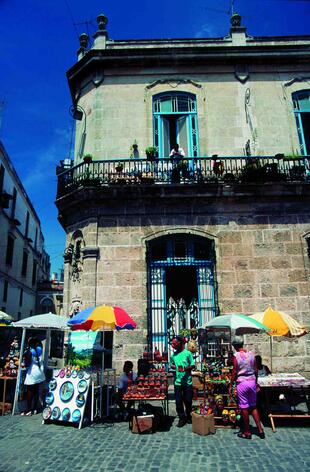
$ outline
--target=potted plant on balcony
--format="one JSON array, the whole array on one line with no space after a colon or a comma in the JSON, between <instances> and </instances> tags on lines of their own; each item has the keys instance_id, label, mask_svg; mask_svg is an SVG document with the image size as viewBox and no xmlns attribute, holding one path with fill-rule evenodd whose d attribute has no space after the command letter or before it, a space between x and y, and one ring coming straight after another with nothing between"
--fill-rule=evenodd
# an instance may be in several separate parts
<instances>
[{"instance_id":1,"label":"potted plant on balcony","mask_svg":"<svg viewBox=\"0 0 310 472\"><path fill-rule=\"evenodd\" d=\"M91 163L93 159L93 156L90 154L85 154L83 158L84 163Z\"/></svg>"},{"instance_id":2,"label":"potted plant on balcony","mask_svg":"<svg viewBox=\"0 0 310 472\"><path fill-rule=\"evenodd\" d=\"M156 147L152 146L145 148L145 152L146 154L147 160L152 161L155 159Z\"/></svg>"}]
</instances>

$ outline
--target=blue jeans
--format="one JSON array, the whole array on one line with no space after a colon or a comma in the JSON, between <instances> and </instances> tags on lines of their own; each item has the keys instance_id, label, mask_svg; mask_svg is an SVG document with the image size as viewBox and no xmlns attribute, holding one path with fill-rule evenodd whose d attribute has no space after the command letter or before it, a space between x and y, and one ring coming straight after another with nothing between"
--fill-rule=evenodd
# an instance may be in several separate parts
<instances>
[{"instance_id":1,"label":"blue jeans","mask_svg":"<svg viewBox=\"0 0 310 472\"><path fill-rule=\"evenodd\" d=\"M174 386L175 394L176 410L179 417L181 419L191 418L192 405L192 401L193 395L192 385L182 385L180 386L176 385ZM185 405L185 409L184 411L184 407Z\"/></svg>"}]
</instances>

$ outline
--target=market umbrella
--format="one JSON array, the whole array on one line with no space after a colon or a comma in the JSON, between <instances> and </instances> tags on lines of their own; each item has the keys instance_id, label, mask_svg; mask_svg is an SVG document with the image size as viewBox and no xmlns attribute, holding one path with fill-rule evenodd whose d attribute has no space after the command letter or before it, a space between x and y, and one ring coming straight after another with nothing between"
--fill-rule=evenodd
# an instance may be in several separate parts
<instances>
[{"instance_id":1,"label":"market umbrella","mask_svg":"<svg viewBox=\"0 0 310 472\"><path fill-rule=\"evenodd\" d=\"M59 315L54 314L50 312L51 313L41 314L25 318L13 323L13 327L31 328L35 328L58 329L68 329L67 322L67 318Z\"/></svg>"},{"instance_id":2,"label":"market umbrella","mask_svg":"<svg viewBox=\"0 0 310 472\"><path fill-rule=\"evenodd\" d=\"M23 328L23 332L22 336L20 352L23 353L25 343L26 329L46 329L47 331L45 348L44 355L44 367L47 367L49 347L51 334L51 330L68 330L67 322L67 318L59 315L54 314L50 312L50 313L41 314L25 318L11 324L15 327ZM17 401L18 393L18 389L16 386L15 392L14 403L12 411L12 415L14 415ZM19 386L20 382L21 374L21 370L19 366L17 381L16 385Z\"/></svg>"},{"instance_id":3,"label":"market umbrella","mask_svg":"<svg viewBox=\"0 0 310 472\"><path fill-rule=\"evenodd\" d=\"M0 310L0 326L6 326L12 322L13 321L13 317L4 312Z\"/></svg>"},{"instance_id":4,"label":"market umbrella","mask_svg":"<svg viewBox=\"0 0 310 472\"><path fill-rule=\"evenodd\" d=\"M272 337L276 336L293 337L300 337L304 335L308 332L305 327L299 324L299 322L284 312L275 310L269 305L267 309L263 312L256 313L250 316L252 319L262 323L270 328L270 330L268 333L270 337L270 366L272 372Z\"/></svg>"},{"instance_id":5,"label":"market umbrella","mask_svg":"<svg viewBox=\"0 0 310 472\"><path fill-rule=\"evenodd\" d=\"M219 328L223 327L229 328L234 331L236 335L252 334L257 333L263 331L268 332L270 329L266 326L260 322L253 319L248 316L240 314L231 314L229 315L221 315L216 317L211 320L206 324L206 328Z\"/></svg>"},{"instance_id":6,"label":"market umbrella","mask_svg":"<svg viewBox=\"0 0 310 472\"><path fill-rule=\"evenodd\" d=\"M87 308L78 313L68 321L68 325L73 330L90 330L94 331L101 330L120 330L127 329L132 330L136 328L136 324L127 312L123 309L117 306L110 306L103 305Z\"/></svg>"},{"instance_id":7,"label":"market umbrella","mask_svg":"<svg viewBox=\"0 0 310 472\"><path fill-rule=\"evenodd\" d=\"M94 306L85 309L78 313L69 320L68 323L72 330L112 331L117 330L117 331L126 329L128 330L132 330L136 328L136 324L127 312L123 309L117 306L112 306L102 305L100 306ZM106 407L108 412L109 406L109 390L108 388L106 399ZM105 349L102 347L102 366L104 366L104 355ZM102 396L100 396L100 417L102 410ZM103 371L101 371L101 384L103 384Z\"/></svg>"}]
</instances>

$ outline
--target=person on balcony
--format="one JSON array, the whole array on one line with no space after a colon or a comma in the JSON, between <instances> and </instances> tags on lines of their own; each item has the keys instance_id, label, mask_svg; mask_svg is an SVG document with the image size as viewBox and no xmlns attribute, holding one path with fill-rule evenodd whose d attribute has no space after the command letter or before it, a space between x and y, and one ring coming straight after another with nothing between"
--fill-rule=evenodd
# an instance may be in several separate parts
<instances>
[{"instance_id":1,"label":"person on balcony","mask_svg":"<svg viewBox=\"0 0 310 472\"><path fill-rule=\"evenodd\" d=\"M169 157L175 159L182 159L184 156L185 158L185 153L183 149L180 146L179 148L179 144L175 143L172 148L170 153Z\"/></svg>"},{"instance_id":2,"label":"person on balcony","mask_svg":"<svg viewBox=\"0 0 310 472\"><path fill-rule=\"evenodd\" d=\"M175 373L174 387L175 391L175 395L176 409L179 419L177 426L181 428L187 423L193 422L191 416L193 392L192 383L192 370L195 369L195 362L192 353L185 348L186 340L180 336L175 336L172 341L172 346L174 350L174 354L171 356L170 367Z\"/></svg>"}]
</instances>

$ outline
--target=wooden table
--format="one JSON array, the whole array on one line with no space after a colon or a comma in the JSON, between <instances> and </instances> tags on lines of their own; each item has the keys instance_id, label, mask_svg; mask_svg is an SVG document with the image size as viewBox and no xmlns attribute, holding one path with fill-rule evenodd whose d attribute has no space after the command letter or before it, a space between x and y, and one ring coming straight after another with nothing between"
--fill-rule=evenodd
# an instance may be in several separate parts
<instances>
[{"instance_id":1,"label":"wooden table","mask_svg":"<svg viewBox=\"0 0 310 472\"><path fill-rule=\"evenodd\" d=\"M0 402L0 409L2 413L3 416L6 409L6 405L5 398L6 396L7 382L11 380L12 381L16 381L17 378L15 377L4 376L0 376L0 381L3 381L3 389L2 402Z\"/></svg>"},{"instance_id":2,"label":"wooden table","mask_svg":"<svg viewBox=\"0 0 310 472\"><path fill-rule=\"evenodd\" d=\"M280 373L258 378L258 384L261 389L265 402L265 407L271 423L272 431L276 431L274 422L274 418L290 418L309 419L310 417L309 405L310 389L310 381L297 373L288 374L284 373ZM294 405L289 405L291 409L291 413L275 412L271 412L270 405L270 396L275 391L280 394L281 393L288 396L298 393L301 393L304 397L308 409L308 413L301 414L296 412L296 409Z\"/></svg>"}]
</instances>

